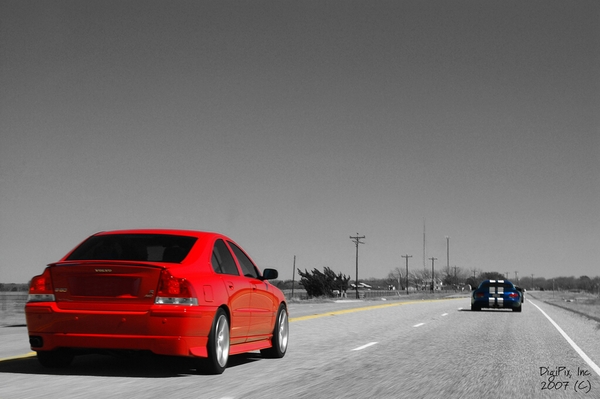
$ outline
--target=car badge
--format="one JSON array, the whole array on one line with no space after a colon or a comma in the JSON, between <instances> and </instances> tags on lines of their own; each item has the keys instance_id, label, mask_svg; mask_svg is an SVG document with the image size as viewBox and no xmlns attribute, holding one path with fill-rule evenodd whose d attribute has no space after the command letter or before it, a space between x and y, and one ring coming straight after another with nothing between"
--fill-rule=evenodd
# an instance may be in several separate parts
<instances>
[{"instance_id":1,"label":"car badge","mask_svg":"<svg viewBox=\"0 0 600 399\"><path fill-rule=\"evenodd\" d=\"M94 272L101 273L108 273L112 272L112 269L105 268L107 269L102 268L98 268L94 270L96 271Z\"/></svg>"}]
</instances>

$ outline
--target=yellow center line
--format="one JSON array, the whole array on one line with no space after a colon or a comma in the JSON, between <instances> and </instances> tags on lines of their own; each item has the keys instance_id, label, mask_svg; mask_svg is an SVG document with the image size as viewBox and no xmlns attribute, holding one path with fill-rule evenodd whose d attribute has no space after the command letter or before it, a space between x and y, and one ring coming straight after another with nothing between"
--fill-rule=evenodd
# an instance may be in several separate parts
<instances>
[{"instance_id":1,"label":"yellow center line","mask_svg":"<svg viewBox=\"0 0 600 399\"><path fill-rule=\"evenodd\" d=\"M22 359L36 356L36 352L29 352L29 353L22 355L14 356L12 357L0 358L0 362Z\"/></svg>"},{"instance_id":2,"label":"yellow center line","mask_svg":"<svg viewBox=\"0 0 600 399\"><path fill-rule=\"evenodd\" d=\"M356 308L346 309L323 313L296 317L293 317L288 320L291 322L300 321L318 318L322 317L339 315L344 314L371 310L391 307L412 304L431 302L436 302L457 299L465 299L463 298L449 298L445 299L436 299L424 300L390 303L361 307Z\"/></svg>"}]
</instances>

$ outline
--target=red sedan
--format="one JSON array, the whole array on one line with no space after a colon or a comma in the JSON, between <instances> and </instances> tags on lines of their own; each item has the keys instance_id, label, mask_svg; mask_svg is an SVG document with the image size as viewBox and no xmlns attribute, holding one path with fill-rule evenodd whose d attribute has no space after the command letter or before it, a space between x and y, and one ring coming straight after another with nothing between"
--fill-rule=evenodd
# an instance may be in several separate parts
<instances>
[{"instance_id":1,"label":"red sedan","mask_svg":"<svg viewBox=\"0 0 600 399\"><path fill-rule=\"evenodd\" d=\"M266 280L278 278L277 270L267 268L261 273L250 258L235 242L222 234L180 230L123 230L98 233L88 238L58 262L50 264L42 274L32 279L25 310L30 344L42 365L50 367L68 367L76 354L83 353L122 350L149 351L155 354L199 358L209 373L223 373L230 355L259 350L264 357L281 358L286 354L289 336L287 305L283 293Z\"/></svg>"}]
</instances>

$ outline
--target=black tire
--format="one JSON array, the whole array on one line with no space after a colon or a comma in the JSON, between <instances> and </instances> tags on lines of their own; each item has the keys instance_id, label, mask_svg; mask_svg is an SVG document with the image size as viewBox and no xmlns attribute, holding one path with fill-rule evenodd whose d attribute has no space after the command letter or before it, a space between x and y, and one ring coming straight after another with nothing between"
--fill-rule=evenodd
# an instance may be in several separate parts
<instances>
[{"instance_id":1,"label":"black tire","mask_svg":"<svg viewBox=\"0 0 600 399\"><path fill-rule=\"evenodd\" d=\"M272 340L272 347L270 348L261 350L261 356L268 358L283 358L287 350L289 339L289 323L287 310L285 304L282 303L278 310L274 326Z\"/></svg>"},{"instance_id":2,"label":"black tire","mask_svg":"<svg viewBox=\"0 0 600 399\"><path fill-rule=\"evenodd\" d=\"M50 368L61 368L68 367L72 362L74 358L74 354L70 351L65 349L57 349L59 350L47 351L37 351L37 357L40 364L45 367Z\"/></svg>"},{"instance_id":3,"label":"black tire","mask_svg":"<svg viewBox=\"0 0 600 399\"><path fill-rule=\"evenodd\" d=\"M215 315L209 336L207 347L208 357L205 362L206 366L206 371L212 374L222 374L226 367L229 356L230 344L230 338L229 321L225 312L223 309L219 308Z\"/></svg>"},{"instance_id":4,"label":"black tire","mask_svg":"<svg viewBox=\"0 0 600 399\"><path fill-rule=\"evenodd\" d=\"M480 311L481 309L481 307L477 306L472 304L471 306L471 310L474 311Z\"/></svg>"},{"instance_id":5,"label":"black tire","mask_svg":"<svg viewBox=\"0 0 600 399\"><path fill-rule=\"evenodd\" d=\"M522 305L517 306L519 307L512 308L512 311L515 312L521 312L522 310Z\"/></svg>"}]
</instances>

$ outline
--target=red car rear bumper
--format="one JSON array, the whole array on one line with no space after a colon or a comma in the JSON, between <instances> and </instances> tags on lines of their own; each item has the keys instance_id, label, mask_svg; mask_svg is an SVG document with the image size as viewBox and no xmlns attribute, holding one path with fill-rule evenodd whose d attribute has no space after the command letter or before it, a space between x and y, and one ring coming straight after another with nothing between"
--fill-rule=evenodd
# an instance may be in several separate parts
<instances>
[{"instance_id":1,"label":"red car rear bumper","mask_svg":"<svg viewBox=\"0 0 600 399\"><path fill-rule=\"evenodd\" d=\"M209 332L217 308L190 306L154 305L149 311L128 311L114 312L79 310L75 311L59 309L56 303L48 302L27 304L25 312L32 350L53 350L59 348L119 349L134 350L146 350L162 355L207 357L206 348Z\"/></svg>"}]
</instances>

